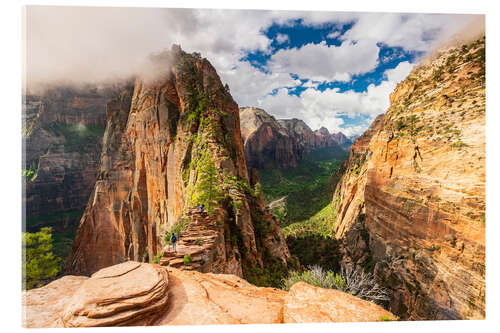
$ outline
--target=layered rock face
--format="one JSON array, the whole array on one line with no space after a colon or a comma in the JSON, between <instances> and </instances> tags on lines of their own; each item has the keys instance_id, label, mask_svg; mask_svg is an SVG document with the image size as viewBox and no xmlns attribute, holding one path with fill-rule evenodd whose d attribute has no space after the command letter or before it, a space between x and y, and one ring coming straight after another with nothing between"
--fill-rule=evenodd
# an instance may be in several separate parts
<instances>
[{"instance_id":1,"label":"layered rock face","mask_svg":"<svg viewBox=\"0 0 500 333\"><path fill-rule=\"evenodd\" d=\"M350 139L341 132L336 133L330 135L332 135L332 136L340 146L345 148L348 149L352 144L351 139Z\"/></svg>"},{"instance_id":2,"label":"layered rock face","mask_svg":"<svg viewBox=\"0 0 500 333\"><path fill-rule=\"evenodd\" d=\"M24 167L35 170L35 176L26 182L26 193L23 197L27 220L36 219L41 216L54 215L61 213L78 210L83 210L86 202L96 180L101 147L101 143L106 121L105 112L106 102L116 94L118 87L100 87L94 86L75 88L65 86L49 87L40 96L28 95L24 96L23 105L23 118L25 125L23 134L24 140Z\"/></svg>"},{"instance_id":3,"label":"layered rock face","mask_svg":"<svg viewBox=\"0 0 500 333\"><path fill-rule=\"evenodd\" d=\"M344 244L344 265L354 265L373 272L379 283L391 289L390 310L405 319L482 319L485 315L485 59L485 42L483 38L472 43L444 50L415 68L405 80L401 82L390 97L391 105L384 117L377 118L368 131L353 144L350 156L345 168L346 172L336 191L333 199L337 214L335 229L337 238L342 239Z\"/></svg>"},{"instance_id":4,"label":"layered rock face","mask_svg":"<svg viewBox=\"0 0 500 333\"><path fill-rule=\"evenodd\" d=\"M133 89L124 90L120 96L107 104L107 124L104 137L98 178L81 221L73 247L66 263L66 272L89 275L100 269L128 260L149 261L165 252L164 235L175 227L181 230L181 240L191 233L209 232L208 237L191 240L205 249L198 270L249 276L254 268L267 267L271 263L285 266L290 255L282 234L272 215L263 209L262 196L256 191L255 184L249 182L241 138L238 107L221 83L216 71L207 60L184 52L178 47L152 58L158 74L153 78L138 78ZM202 202L209 216L197 221L193 215ZM209 246L202 245L204 241L210 242Z\"/></svg>"},{"instance_id":5,"label":"layered rock face","mask_svg":"<svg viewBox=\"0 0 500 333\"><path fill-rule=\"evenodd\" d=\"M350 141L340 132L336 134L330 134L328 130L323 127L316 131L312 131L304 121L296 119L276 119L261 109L253 107L240 107L241 130L247 164L248 168L256 168L260 169L274 167L284 168L297 167L299 162L309 153L314 149L328 147L339 147L341 141L344 148L349 146Z\"/></svg>"},{"instance_id":6,"label":"layered rock face","mask_svg":"<svg viewBox=\"0 0 500 333\"><path fill-rule=\"evenodd\" d=\"M334 134L329 133L328 129L323 127L313 132L310 127L302 120L294 118L292 119L282 119L278 120L279 124L285 128L291 137L292 136L296 141L298 147L303 150L305 155L315 149L320 148L336 146L340 145L345 135L341 132ZM347 148L348 144L345 140L344 144Z\"/></svg>"},{"instance_id":7,"label":"layered rock face","mask_svg":"<svg viewBox=\"0 0 500 333\"><path fill-rule=\"evenodd\" d=\"M294 139L288 133L276 120L273 116L267 114L264 110L251 107L240 108L241 131L244 147L245 156L248 168L263 168L277 166L283 168L296 167L298 162L302 157L303 151L299 150Z\"/></svg>"},{"instance_id":8,"label":"layered rock face","mask_svg":"<svg viewBox=\"0 0 500 333\"><path fill-rule=\"evenodd\" d=\"M396 320L391 313L374 304L336 290L321 289L301 282L294 285L289 292L272 288L257 287L234 275L192 272L143 263L133 262L127 262L99 270L89 278L81 276L66 276L43 287L23 292L23 327L76 327L178 325L284 323L367 321Z\"/></svg>"}]
</instances>

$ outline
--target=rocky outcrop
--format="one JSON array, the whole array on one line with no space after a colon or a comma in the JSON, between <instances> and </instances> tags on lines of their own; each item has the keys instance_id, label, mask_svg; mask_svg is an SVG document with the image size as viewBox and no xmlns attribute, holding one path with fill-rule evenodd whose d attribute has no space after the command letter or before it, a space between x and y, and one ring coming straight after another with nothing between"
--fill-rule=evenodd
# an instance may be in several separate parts
<instances>
[{"instance_id":1,"label":"rocky outcrop","mask_svg":"<svg viewBox=\"0 0 500 333\"><path fill-rule=\"evenodd\" d=\"M66 276L43 287L23 292L23 327L82 327L115 326L234 324L328 322L396 320L392 314L376 305L339 291L316 288L301 282L294 285L288 293L280 289L257 287L237 276L224 274L205 274L194 271L188 271L135 262L127 262L97 271L90 278L79 276Z\"/></svg>"},{"instance_id":2,"label":"rocky outcrop","mask_svg":"<svg viewBox=\"0 0 500 333\"><path fill-rule=\"evenodd\" d=\"M340 140L343 148L348 147L350 143L346 137L340 132L336 134L330 134L328 130L323 127L316 131L312 131L304 121L296 119L276 119L261 109L253 107L240 107L241 130L244 147L245 156L248 168L256 168L260 169L276 167L283 168L297 167L299 162L309 153L315 149L329 147L338 147L340 151Z\"/></svg>"},{"instance_id":3,"label":"rocky outcrop","mask_svg":"<svg viewBox=\"0 0 500 333\"><path fill-rule=\"evenodd\" d=\"M105 113L106 102L116 94L118 88L109 86L103 87L92 86L75 88L63 85L47 88L39 96L29 95L23 96L23 119L25 126L23 131L24 143L24 164L26 169L32 169L36 174L26 181L25 193L23 197L28 231L39 228L37 220L41 217L52 216L51 221L56 230L66 227L61 225L63 220L53 217L59 214L83 210L96 180L102 140L106 120ZM75 229L82 212L79 216L74 217L72 221L64 221Z\"/></svg>"},{"instance_id":4,"label":"rocky outcrop","mask_svg":"<svg viewBox=\"0 0 500 333\"><path fill-rule=\"evenodd\" d=\"M278 166L282 168L297 167L298 161L302 159L303 151L299 150L294 139L288 133L278 122L275 118L261 109L250 107L240 108L241 131L244 147L245 156L248 168L266 168Z\"/></svg>"},{"instance_id":5,"label":"rocky outcrop","mask_svg":"<svg viewBox=\"0 0 500 333\"><path fill-rule=\"evenodd\" d=\"M352 141L345 135L341 132L337 132L339 133L335 133L331 134L335 141L342 147L348 149L352 145Z\"/></svg>"},{"instance_id":6,"label":"rocky outcrop","mask_svg":"<svg viewBox=\"0 0 500 333\"><path fill-rule=\"evenodd\" d=\"M353 144L345 173L334 195L333 203L336 208L335 234L344 244L344 265L352 265L373 272L378 282L391 290L390 310L405 319L483 319L485 314L485 50L484 38L469 44L441 51L415 68L390 96L391 105L384 117L377 118L368 131Z\"/></svg>"},{"instance_id":7,"label":"rocky outcrop","mask_svg":"<svg viewBox=\"0 0 500 333\"><path fill-rule=\"evenodd\" d=\"M283 313L284 315L284 322L291 323L308 323L331 322L357 322L370 321L395 320L394 315L379 306L338 290L326 289L311 286L303 282L299 282L294 284L290 291L285 297Z\"/></svg>"},{"instance_id":8,"label":"rocky outcrop","mask_svg":"<svg viewBox=\"0 0 500 333\"><path fill-rule=\"evenodd\" d=\"M204 262L196 268L210 267L210 271L249 277L260 269L274 265L285 267L289 254L282 233L272 215L263 209L262 197L254 184L249 182L241 138L238 107L221 83L216 71L207 60L184 52L177 46L152 58L158 74L154 79L137 79L133 89L124 90L120 96L107 104L107 124L104 137L98 178L81 221L73 247L66 264L66 272L89 275L100 269L128 260L151 261L165 253L165 237L169 231L180 230L181 238L198 237L202 227L211 233L210 237L189 243L190 251L194 251L198 243L208 242L200 254ZM197 220L192 214L201 203L205 203L209 218Z\"/></svg>"}]
</instances>

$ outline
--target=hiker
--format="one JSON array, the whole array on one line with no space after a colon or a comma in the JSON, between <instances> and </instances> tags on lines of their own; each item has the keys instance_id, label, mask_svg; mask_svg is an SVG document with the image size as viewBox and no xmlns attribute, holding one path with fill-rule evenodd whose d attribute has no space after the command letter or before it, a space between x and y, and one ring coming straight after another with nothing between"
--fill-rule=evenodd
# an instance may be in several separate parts
<instances>
[{"instance_id":1,"label":"hiker","mask_svg":"<svg viewBox=\"0 0 500 333\"><path fill-rule=\"evenodd\" d=\"M203 202L200 206L200 211L201 213L205 210L204 209L205 206Z\"/></svg>"},{"instance_id":2,"label":"hiker","mask_svg":"<svg viewBox=\"0 0 500 333\"><path fill-rule=\"evenodd\" d=\"M173 234L172 232L172 234L170 238L171 244L172 242L173 251L176 252L176 247L177 237L174 232Z\"/></svg>"}]
</instances>

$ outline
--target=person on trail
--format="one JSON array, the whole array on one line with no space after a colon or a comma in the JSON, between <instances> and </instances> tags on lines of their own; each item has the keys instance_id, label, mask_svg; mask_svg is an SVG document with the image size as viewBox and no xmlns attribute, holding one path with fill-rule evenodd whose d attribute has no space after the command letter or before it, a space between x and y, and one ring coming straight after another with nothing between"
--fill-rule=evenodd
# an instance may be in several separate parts
<instances>
[{"instance_id":1,"label":"person on trail","mask_svg":"<svg viewBox=\"0 0 500 333\"><path fill-rule=\"evenodd\" d=\"M176 252L176 247L177 237L174 232L173 234L172 232L172 234L170 238L171 244L172 242L173 251Z\"/></svg>"},{"instance_id":2,"label":"person on trail","mask_svg":"<svg viewBox=\"0 0 500 333\"><path fill-rule=\"evenodd\" d=\"M204 208L205 206L203 202L200 206L200 212L203 212L204 210Z\"/></svg>"}]
</instances>

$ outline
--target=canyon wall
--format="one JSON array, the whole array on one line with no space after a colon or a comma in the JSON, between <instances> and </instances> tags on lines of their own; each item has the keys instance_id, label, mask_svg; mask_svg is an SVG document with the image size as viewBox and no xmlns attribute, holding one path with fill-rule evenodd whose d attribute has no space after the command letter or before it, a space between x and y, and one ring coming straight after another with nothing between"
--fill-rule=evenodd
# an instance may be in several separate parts
<instances>
[{"instance_id":1,"label":"canyon wall","mask_svg":"<svg viewBox=\"0 0 500 333\"><path fill-rule=\"evenodd\" d=\"M26 180L25 194L23 197L28 230L35 228L39 218L83 210L96 179L101 148L101 143L106 121L105 106L108 100L117 94L120 88L112 86L99 87L95 86L73 87L61 85L46 88L39 96L31 95L23 95L23 121L25 126L23 130L24 168L33 170L34 175ZM78 216L69 224L76 224L81 215Z\"/></svg>"},{"instance_id":2,"label":"canyon wall","mask_svg":"<svg viewBox=\"0 0 500 333\"><path fill-rule=\"evenodd\" d=\"M310 128L304 121L296 119L277 119L261 109L253 107L240 107L241 129L245 155L248 167L261 169L268 168L284 168L297 167L299 162L304 159L305 155L318 148L333 147L337 147L340 149L347 149L350 144L349 139L340 132L335 134L330 134L328 130L324 127L313 132Z\"/></svg>"},{"instance_id":3,"label":"canyon wall","mask_svg":"<svg viewBox=\"0 0 500 333\"><path fill-rule=\"evenodd\" d=\"M345 173L334 194L333 203L336 210L335 236L343 242L343 265L351 265L374 273L377 281L391 290L390 310L404 319L483 319L485 314L485 41L484 38L465 45L441 50L412 70L408 77L400 83L390 97L390 106L385 115L377 118L367 132L355 141L351 148L350 156L344 167Z\"/></svg>"},{"instance_id":4,"label":"canyon wall","mask_svg":"<svg viewBox=\"0 0 500 333\"><path fill-rule=\"evenodd\" d=\"M216 250L202 260L214 273L230 273L249 278L270 265L286 266L290 255L282 234L274 218L265 209L257 181L249 182L241 138L238 106L223 86L214 68L206 59L183 52L177 45L170 50L151 58L158 71L154 78L137 78L133 89L125 89L119 97L107 104L107 124L104 136L98 177L81 221L73 247L64 267L67 273L89 275L102 268L129 260L152 261L154 257L164 252L164 236L174 228L190 230L188 226L199 206L204 203L209 217L202 222L210 224L210 231L215 230L216 238L213 246Z\"/></svg>"}]
</instances>

